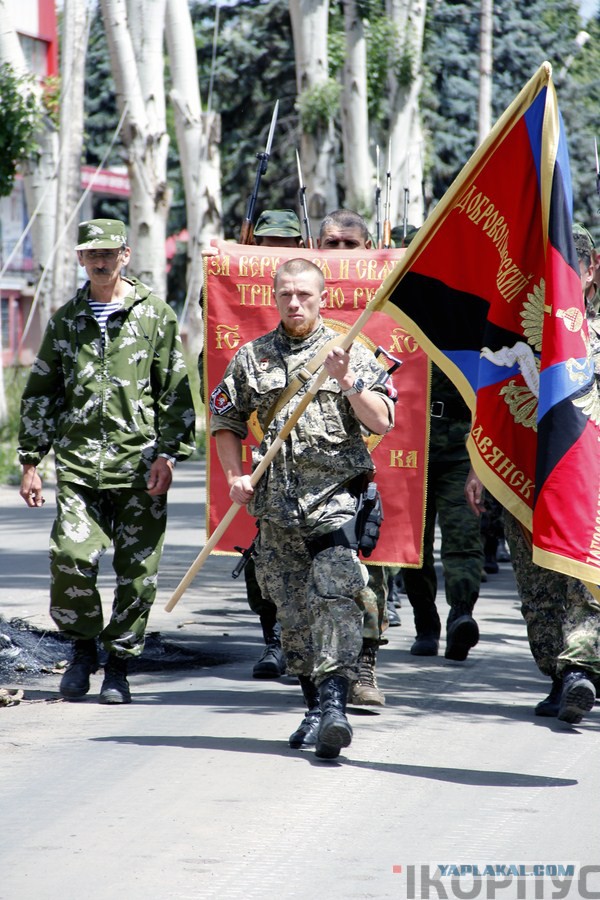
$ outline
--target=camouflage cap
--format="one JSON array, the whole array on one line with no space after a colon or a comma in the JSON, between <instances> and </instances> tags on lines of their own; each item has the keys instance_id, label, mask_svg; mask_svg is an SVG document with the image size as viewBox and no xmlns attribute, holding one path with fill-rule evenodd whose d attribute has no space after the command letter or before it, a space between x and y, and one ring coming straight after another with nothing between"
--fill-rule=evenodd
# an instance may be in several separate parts
<instances>
[{"instance_id":1,"label":"camouflage cap","mask_svg":"<svg viewBox=\"0 0 600 900\"><path fill-rule=\"evenodd\" d=\"M407 247L414 238L420 229L412 224L407 224L406 229L406 237L404 237L404 226L400 225L394 226L391 230L391 236L395 247L400 248Z\"/></svg>"},{"instance_id":2,"label":"camouflage cap","mask_svg":"<svg viewBox=\"0 0 600 900\"><path fill-rule=\"evenodd\" d=\"M125 225L122 221L113 219L94 219L79 223L78 229L78 240L75 250L96 249L112 249L125 247L127 243L126 230Z\"/></svg>"},{"instance_id":3,"label":"camouflage cap","mask_svg":"<svg viewBox=\"0 0 600 900\"><path fill-rule=\"evenodd\" d=\"M275 209L262 212L257 221L254 231L254 236L259 237L284 237L301 238L302 234L298 217L294 211L290 209Z\"/></svg>"},{"instance_id":4,"label":"camouflage cap","mask_svg":"<svg viewBox=\"0 0 600 900\"><path fill-rule=\"evenodd\" d=\"M572 228L572 232L574 236L581 235L585 237L589 243L591 250L595 249L595 242L591 234L582 224L574 222Z\"/></svg>"}]
</instances>

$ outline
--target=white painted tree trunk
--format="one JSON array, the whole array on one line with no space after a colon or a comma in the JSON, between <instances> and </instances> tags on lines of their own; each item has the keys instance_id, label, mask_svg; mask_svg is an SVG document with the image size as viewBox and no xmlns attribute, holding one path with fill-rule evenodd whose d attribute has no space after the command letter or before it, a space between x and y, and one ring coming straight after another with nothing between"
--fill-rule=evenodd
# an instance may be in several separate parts
<instances>
[{"instance_id":1,"label":"white painted tree trunk","mask_svg":"<svg viewBox=\"0 0 600 900\"><path fill-rule=\"evenodd\" d=\"M373 217L373 193L370 189L373 178L373 168L369 151L369 127L367 101L367 65L366 42L363 22L359 15L356 0L347 0L344 4L344 18L346 41L346 54L343 72L343 84L341 110L344 170L346 193L345 206L358 212L368 220Z\"/></svg>"},{"instance_id":2,"label":"white painted tree trunk","mask_svg":"<svg viewBox=\"0 0 600 900\"><path fill-rule=\"evenodd\" d=\"M81 166L84 132L84 98L85 66L89 28L89 17L87 5L77 0L64 0L62 27L61 56L61 93L59 137L60 153L58 168L56 216L57 245L54 258L51 307L53 312L74 294L77 286L77 261L74 247L76 243L78 223L81 217L74 213L81 195Z\"/></svg>"},{"instance_id":3,"label":"white painted tree trunk","mask_svg":"<svg viewBox=\"0 0 600 900\"><path fill-rule=\"evenodd\" d=\"M289 8L294 43L297 89L299 95L327 82L329 76L327 42L329 5L328 0L289 0ZM339 204L335 174L336 149L333 122L331 117L312 133L302 132L300 153L304 178L307 189L306 193L312 232L316 236L321 220L325 214L337 208Z\"/></svg>"},{"instance_id":4,"label":"white painted tree trunk","mask_svg":"<svg viewBox=\"0 0 600 900\"><path fill-rule=\"evenodd\" d=\"M418 226L423 222L424 213L423 190L423 171L424 141L419 104L419 98L422 86L422 57L426 7L426 0L386 0L387 13L397 26L399 37L398 54L408 52L412 62L412 78L409 85L400 84L392 72L389 79L390 99L390 136L392 150L391 171L392 178L391 217L392 226L402 224L405 206L405 197L408 197L407 216L410 224Z\"/></svg>"},{"instance_id":5,"label":"white painted tree trunk","mask_svg":"<svg viewBox=\"0 0 600 900\"><path fill-rule=\"evenodd\" d=\"M127 147L129 175L131 184L129 242L132 248L130 271L151 287L159 296L166 297L166 261L165 254L166 224L170 199L167 183L167 166L168 136L166 129L163 50L163 40L166 0L100 0L101 7L111 58L111 66L120 110L126 109L122 143Z\"/></svg>"},{"instance_id":6,"label":"white painted tree trunk","mask_svg":"<svg viewBox=\"0 0 600 900\"><path fill-rule=\"evenodd\" d=\"M197 354L201 351L203 340L203 323L200 302L203 280L202 248L206 231L210 230L211 237L222 233L220 192L209 192L209 178L217 175L216 186L220 185L220 172L214 173L207 164L209 160L209 149L215 150L216 141L210 139L210 118L202 113L200 92L198 82L196 50L192 23L187 0L167 0L166 15L166 41L169 54L172 85L170 97L173 108L186 203L188 239L187 252L187 283L186 316L188 327L188 347Z\"/></svg>"},{"instance_id":7,"label":"white painted tree trunk","mask_svg":"<svg viewBox=\"0 0 600 900\"><path fill-rule=\"evenodd\" d=\"M493 0L481 0L480 49L480 71L479 94L478 125L478 146L482 143L492 127L492 75L493 57L492 44L493 22Z\"/></svg>"}]
</instances>

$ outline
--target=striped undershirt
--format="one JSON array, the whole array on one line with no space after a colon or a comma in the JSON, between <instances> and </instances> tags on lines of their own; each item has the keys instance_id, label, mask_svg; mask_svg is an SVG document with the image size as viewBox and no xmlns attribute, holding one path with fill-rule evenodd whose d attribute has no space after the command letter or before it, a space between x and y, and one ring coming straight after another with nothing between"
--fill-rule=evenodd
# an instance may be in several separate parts
<instances>
[{"instance_id":1,"label":"striped undershirt","mask_svg":"<svg viewBox=\"0 0 600 900\"><path fill-rule=\"evenodd\" d=\"M99 324L103 342L104 341L106 332L106 324L109 316L120 309L124 306L125 297L108 302L98 302L88 297L89 304ZM134 291L130 290L126 295L127 297Z\"/></svg>"}]
</instances>

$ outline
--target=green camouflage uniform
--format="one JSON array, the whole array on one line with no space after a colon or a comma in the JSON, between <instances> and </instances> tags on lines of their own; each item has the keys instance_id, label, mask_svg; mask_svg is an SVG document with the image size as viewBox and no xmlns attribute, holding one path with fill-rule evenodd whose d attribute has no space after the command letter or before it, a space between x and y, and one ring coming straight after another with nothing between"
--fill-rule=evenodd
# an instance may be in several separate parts
<instances>
[{"instance_id":1,"label":"green camouflage uniform","mask_svg":"<svg viewBox=\"0 0 600 900\"><path fill-rule=\"evenodd\" d=\"M36 465L54 447L57 478L57 515L51 535L51 615L59 628L73 639L99 637L106 648L122 655L142 653L146 620L156 592L157 571L166 525L166 496L150 497L145 491L151 464L160 452L181 460L191 454L195 415L175 313L137 279L127 279L133 289L121 308L109 316L103 342L98 321L87 301L89 285L85 286L51 318L22 396L19 462ZM99 558L112 542L115 550L113 566L118 580L110 623L104 628L101 598L96 585Z\"/></svg>"},{"instance_id":2,"label":"green camouflage uniform","mask_svg":"<svg viewBox=\"0 0 600 900\"><path fill-rule=\"evenodd\" d=\"M264 594L276 602L288 672L295 675L311 675L316 683L333 674L355 679L358 656L362 648L363 592L366 586L366 570L352 549L336 545L310 556L306 542L335 530L355 516L356 500L346 484L357 475L372 473L373 467L358 420L335 379L327 379L303 414L257 485L248 512L260 521L260 535L256 569L258 581ZM321 324L309 336L298 339L288 336L281 327L241 348L230 363L222 380L211 396L211 434L227 429L245 440L249 415L255 410L262 429L268 412L290 380L336 333ZM386 395L386 387L376 383L384 371L370 353L357 342L351 349L351 368L369 387ZM304 387L272 418L261 446L253 451L255 467L305 394Z\"/></svg>"},{"instance_id":3,"label":"green camouflage uniform","mask_svg":"<svg viewBox=\"0 0 600 900\"><path fill-rule=\"evenodd\" d=\"M505 534L511 553L511 557L521 604L521 611L526 623L531 652L538 667L542 673L551 677L561 676L566 667L582 667L592 672L596 676L600 676L600 606L582 582L566 575L537 565L532 561L532 553L519 522L505 510L504 523Z\"/></svg>"},{"instance_id":4,"label":"green camouflage uniform","mask_svg":"<svg viewBox=\"0 0 600 900\"><path fill-rule=\"evenodd\" d=\"M435 517L439 517L441 534L441 559L444 575L446 600L450 607L448 622L463 614L471 612L479 595L483 557L478 518L468 509L464 494L464 488L470 466L465 438L470 428L470 413L456 388L437 366L432 365L430 439L423 558L423 566L419 568L406 568L402 570L406 592L414 611L417 633L430 633L434 630L432 619L437 621L435 627L439 637L439 621L434 606L437 590L437 579L434 562Z\"/></svg>"}]
</instances>

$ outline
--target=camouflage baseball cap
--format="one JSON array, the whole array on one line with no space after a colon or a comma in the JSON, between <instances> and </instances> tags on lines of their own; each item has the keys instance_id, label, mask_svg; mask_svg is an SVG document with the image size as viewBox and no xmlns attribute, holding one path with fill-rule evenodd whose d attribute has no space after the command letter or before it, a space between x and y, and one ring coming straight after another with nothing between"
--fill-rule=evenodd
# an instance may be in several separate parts
<instances>
[{"instance_id":1,"label":"camouflage baseball cap","mask_svg":"<svg viewBox=\"0 0 600 900\"><path fill-rule=\"evenodd\" d=\"M107 249L122 248L126 246L127 242L125 225L122 221L113 219L94 219L79 223L78 229L78 241L75 250L96 249Z\"/></svg>"},{"instance_id":2,"label":"camouflage baseball cap","mask_svg":"<svg viewBox=\"0 0 600 900\"><path fill-rule=\"evenodd\" d=\"M400 225L394 226L391 230L391 237L396 248L400 248L407 247L418 233L419 228L411 224L407 224L406 229L406 237L404 237L404 226Z\"/></svg>"},{"instance_id":3,"label":"camouflage baseball cap","mask_svg":"<svg viewBox=\"0 0 600 900\"><path fill-rule=\"evenodd\" d=\"M277 209L273 210L265 210L258 218L254 231L254 236L261 237L287 237L298 238L302 237L299 219L295 212L290 209Z\"/></svg>"}]
</instances>

